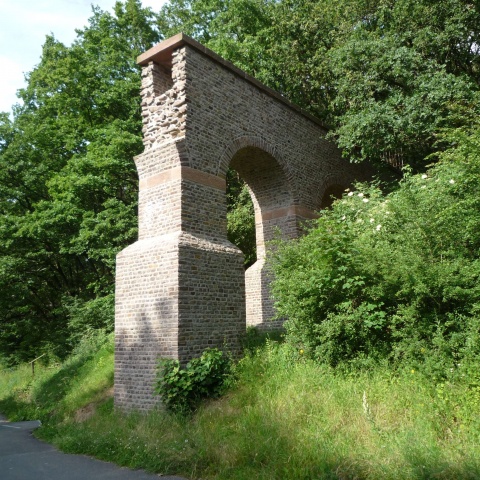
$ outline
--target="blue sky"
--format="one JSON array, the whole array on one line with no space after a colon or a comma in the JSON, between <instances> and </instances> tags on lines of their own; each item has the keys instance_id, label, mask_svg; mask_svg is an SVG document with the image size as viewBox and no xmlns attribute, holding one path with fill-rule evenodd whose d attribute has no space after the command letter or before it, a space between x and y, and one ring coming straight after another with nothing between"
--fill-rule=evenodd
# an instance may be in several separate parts
<instances>
[{"instance_id":1,"label":"blue sky","mask_svg":"<svg viewBox=\"0 0 480 480\"><path fill-rule=\"evenodd\" d=\"M24 74L32 70L39 61L41 53L41 47L45 40L45 36L51 33L60 41L68 45L73 41L76 35L75 28L80 28L86 25L91 14L91 4L98 5L104 10L111 11L116 0L0 0L0 111L10 112L13 104L18 102L16 91L24 86ZM165 0L142 0L143 7L151 7L155 12L160 9Z\"/></svg>"}]
</instances>

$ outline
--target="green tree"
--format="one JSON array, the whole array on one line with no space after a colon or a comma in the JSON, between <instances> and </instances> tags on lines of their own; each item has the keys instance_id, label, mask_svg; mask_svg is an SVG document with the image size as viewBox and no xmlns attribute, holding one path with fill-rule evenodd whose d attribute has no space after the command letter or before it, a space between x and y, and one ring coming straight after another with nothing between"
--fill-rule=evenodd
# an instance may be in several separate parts
<instances>
[{"instance_id":1,"label":"green tree","mask_svg":"<svg viewBox=\"0 0 480 480\"><path fill-rule=\"evenodd\" d=\"M28 75L28 86L19 93L24 105L15 107L13 123L4 115L0 124L0 282L3 295L0 301L0 352L14 361L30 358L45 350L64 357L77 335L90 327L111 329L113 325L114 254L136 238L137 177L132 157L142 151L139 87L140 82L139 70L135 62L136 56L160 39L153 25L151 10L143 9L138 0L128 0L124 4L117 2L113 15L95 8L87 27L77 32L77 39L68 48L50 36L46 39L39 65Z\"/></svg>"},{"instance_id":2,"label":"green tree","mask_svg":"<svg viewBox=\"0 0 480 480\"><path fill-rule=\"evenodd\" d=\"M465 0L447 0L443 2L428 0L284 0L278 1L246 0L173 0L162 9L159 24L168 35L183 30L318 117L331 129L330 137L337 142L347 157L354 161L368 160L378 164L387 161L412 165L415 169L424 169L425 157L439 148L437 141L442 130L468 124L474 116L470 112L475 94L479 89L480 45L480 7L477 2Z\"/></svg>"},{"instance_id":3,"label":"green tree","mask_svg":"<svg viewBox=\"0 0 480 480\"><path fill-rule=\"evenodd\" d=\"M246 269L256 261L256 248L255 219L254 208L247 185L243 181L235 170L230 169L227 173L227 229L228 239L242 250L245 256L244 263Z\"/></svg>"},{"instance_id":4,"label":"green tree","mask_svg":"<svg viewBox=\"0 0 480 480\"><path fill-rule=\"evenodd\" d=\"M443 129L470 124L472 117L469 113L479 86L478 75L480 57L477 46L480 39L480 13L478 5L460 0L433 2L428 0L381 1L355 21L351 31L329 53L334 84L336 88L335 96L330 103L335 137L348 158L355 161L369 160L378 163L386 160L401 161L421 170L425 165L425 158L440 147L438 140Z\"/></svg>"}]
</instances>

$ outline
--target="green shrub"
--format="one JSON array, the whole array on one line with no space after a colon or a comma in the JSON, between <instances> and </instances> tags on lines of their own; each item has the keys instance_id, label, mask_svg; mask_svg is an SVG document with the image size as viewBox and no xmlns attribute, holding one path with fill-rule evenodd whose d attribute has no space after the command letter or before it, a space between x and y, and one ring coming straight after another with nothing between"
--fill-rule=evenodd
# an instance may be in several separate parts
<instances>
[{"instance_id":1,"label":"green shrub","mask_svg":"<svg viewBox=\"0 0 480 480\"><path fill-rule=\"evenodd\" d=\"M205 350L199 358L193 358L183 369L178 360L162 358L158 363L157 382L155 392L161 396L164 404L168 409L177 413L185 414L194 411L203 399L219 397L224 391L232 372L232 361L225 353L215 348Z\"/></svg>"},{"instance_id":2,"label":"green shrub","mask_svg":"<svg viewBox=\"0 0 480 480\"><path fill-rule=\"evenodd\" d=\"M244 335L241 340L242 345L243 349L246 354L251 353L251 354L255 353L258 349L262 347L267 343L272 341L277 342L283 342L284 334L285 333L283 329L279 329L266 331L259 330L257 327L251 326L247 326L246 331Z\"/></svg>"},{"instance_id":3,"label":"green shrub","mask_svg":"<svg viewBox=\"0 0 480 480\"><path fill-rule=\"evenodd\" d=\"M480 285L480 126L469 132L456 132L449 140L454 147L440 156L440 162L421 175L410 175L407 171L397 190L385 196L376 185L359 185L334 204L332 209L324 212L306 236L295 242L280 245L273 257L273 266L276 276L273 287L278 315L286 318L286 340L312 357L331 365L368 363L387 360L397 364L404 362L422 366L435 376L453 367L466 356L470 358L479 356L478 337Z\"/></svg>"},{"instance_id":4,"label":"green shrub","mask_svg":"<svg viewBox=\"0 0 480 480\"><path fill-rule=\"evenodd\" d=\"M93 299L85 300L79 298L71 299L65 298L64 301L68 314L69 343L75 347L85 336L87 332L93 332L100 330L107 332L112 332L114 328L114 294L109 294L104 296L99 296Z\"/></svg>"}]
</instances>

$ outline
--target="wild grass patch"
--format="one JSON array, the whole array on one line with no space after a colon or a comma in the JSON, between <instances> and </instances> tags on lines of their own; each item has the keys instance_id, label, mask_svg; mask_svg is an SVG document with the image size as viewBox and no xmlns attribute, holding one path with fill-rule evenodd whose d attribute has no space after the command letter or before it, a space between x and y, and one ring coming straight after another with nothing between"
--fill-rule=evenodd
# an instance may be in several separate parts
<instances>
[{"instance_id":1,"label":"wild grass patch","mask_svg":"<svg viewBox=\"0 0 480 480\"><path fill-rule=\"evenodd\" d=\"M469 368L445 374L447 379L439 383L420 371L408 368L393 370L386 365L368 370L341 371L311 361L288 345L270 342L245 356L236 367L237 382L223 398L204 402L192 416L175 415L159 408L146 415L134 412L127 414L114 409L113 400L105 394L111 386L112 362L110 339L91 355L82 364L72 361L53 369L41 369L33 381L27 369L22 368L0 374L0 410L18 408L23 416L38 414L45 425L37 434L68 452L84 453L125 466L166 474L180 474L192 479L369 479L479 478L480 462L477 454L480 441L480 423L478 417L479 389L468 375ZM16 391L6 395L6 387ZM78 414L90 408L87 415Z\"/></svg>"}]
</instances>

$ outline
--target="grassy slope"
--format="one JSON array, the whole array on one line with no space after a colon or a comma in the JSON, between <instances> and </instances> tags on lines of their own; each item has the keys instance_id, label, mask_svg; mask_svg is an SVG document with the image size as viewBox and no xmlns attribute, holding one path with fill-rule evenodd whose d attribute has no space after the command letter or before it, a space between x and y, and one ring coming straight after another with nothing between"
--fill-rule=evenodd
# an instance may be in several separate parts
<instances>
[{"instance_id":1,"label":"grassy slope","mask_svg":"<svg viewBox=\"0 0 480 480\"><path fill-rule=\"evenodd\" d=\"M34 378L29 365L23 365L13 369L0 370L0 411L8 416L9 420L41 419L48 429L51 425L56 425L74 420L80 410L87 405L102 401L111 389L113 385L113 337L100 334L84 340L69 359L62 364L47 367L40 365L36 365Z\"/></svg>"},{"instance_id":2,"label":"grassy slope","mask_svg":"<svg viewBox=\"0 0 480 480\"><path fill-rule=\"evenodd\" d=\"M453 372L449 381L437 385L417 372L408 371L394 374L381 367L375 372L346 375L302 360L298 353L270 344L240 362L238 386L223 399L207 404L190 419L184 419L156 411L144 416L136 414L125 415L114 411L111 396L113 377L113 348L111 338L93 338L62 366L39 369L33 381L28 367L0 372L0 410L13 419L40 418L44 424L37 435L56 444L66 451L86 453L130 467L139 467L160 473L177 473L191 478L216 479L303 479L332 478L349 479L480 478L480 462L478 451L480 436L480 387L468 383L468 371Z\"/></svg>"}]
</instances>

